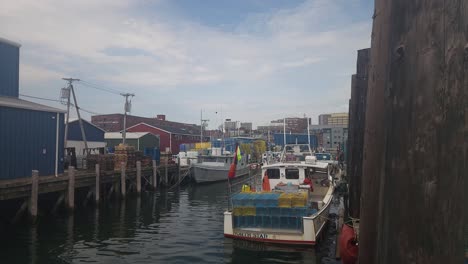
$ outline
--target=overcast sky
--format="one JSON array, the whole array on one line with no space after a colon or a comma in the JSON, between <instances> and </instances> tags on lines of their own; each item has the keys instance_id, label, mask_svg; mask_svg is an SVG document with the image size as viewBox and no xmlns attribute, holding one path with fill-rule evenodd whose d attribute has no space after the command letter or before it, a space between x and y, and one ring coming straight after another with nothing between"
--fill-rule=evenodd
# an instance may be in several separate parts
<instances>
[{"instance_id":1,"label":"overcast sky","mask_svg":"<svg viewBox=\"0 0 468 264\"><path fill-rule=\"evenodd\" d=\"M286 116L310 116L315 124L319 113L348 111L351 75L355 72L357 50L369 47L373 8L371 0L152 0L86 0L74 1L52 0L0 0L0 36L22 44L20 64L20 94L59 99L60 88L66 86L61 77L79 78L101 88L134 93L132 114L144 116L166 115L168 120L199 124L200 109L204 109L204 118L210 119L210 128L221 124L221 111L224 118L253 122L255 127ZM79 103L83 108L99 113L123 112L123 100L121 96L76 83L75 87ZM65 109L61 104L40 100L31 100L37 102Z\"/></svg>"}]
</instances>

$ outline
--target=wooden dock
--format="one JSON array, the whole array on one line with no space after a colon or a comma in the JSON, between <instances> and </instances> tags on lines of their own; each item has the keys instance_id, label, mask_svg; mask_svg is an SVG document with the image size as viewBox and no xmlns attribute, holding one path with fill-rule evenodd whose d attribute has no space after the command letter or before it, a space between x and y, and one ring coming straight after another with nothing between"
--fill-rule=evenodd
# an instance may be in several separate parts
<instances>
[{"instance_id":1,"label":"wooden dock","mask_svg":"<svg viewBox=\"0 0 468 264\"><path fill-rule=\"evenodd\" d=\"M67 208L73 209L75 204L75 190L80 189L87 190L86 200L92 197L97 204L101 198L105 193L108 198L112 195L118 195L125 199L126 194L130 192L140 193L142 188L151 189L156 189L160 185L168 187L180 182L179 177L188 173L189 167L180 167L176 164L162 164L162 166L157 166L154 160L153 165L149 167L142 167L138 161L135 168L126 169L124 163L121 170L105 171L101 171L98 164L94 171L89 171L77 170L71 167L62 174L58 176L38 176L38 172L33 170L30 177L7 180L0 180L0 201L19 199L24 199L23 203L16 214L15 219L19 216L27 209L32 217L37 216L38 201L40 195L51 193L61 193L60 198L57 200L56 205L65 204Z\"/></svg>"}]
</instances>

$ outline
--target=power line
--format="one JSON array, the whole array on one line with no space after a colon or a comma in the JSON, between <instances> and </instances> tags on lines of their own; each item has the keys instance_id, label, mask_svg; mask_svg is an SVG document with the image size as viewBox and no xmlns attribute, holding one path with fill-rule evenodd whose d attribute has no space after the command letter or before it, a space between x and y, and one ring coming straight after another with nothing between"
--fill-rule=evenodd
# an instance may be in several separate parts
<instances>
[{"instance_id":1,"label":"power line","mask_svg":"<svg viewBox=\"0 0 468 264\"><path fill-rule=\"evenodd\" d=\"M86 81L81 80L80 84L81 84L87 87L92 88L103 91L118 95L121 95L123 92L120 91L115 89L107 88L102 87Z\"/></svg>"},{"instance_id":2,"label":"power line","mask_svg":"<svg viewBox=\"0 0 468 264\"><path fill-rule=\"evenodd\" d=\"M55 99L45 98L33 96L29 95L19 94L20 96L30 98L42 100L49 101L57 102L62 103L62 101ZM102 115L102 113L99 113L79 107L79 109L85 112L92 114L98 115ZM76 106L72 103L69 104L74 107Z\"/></svg>"},{"instance_id":3,"label":"power line","mask_svg":"<svg viewBox=\"0 0 468 264\"><path fill-rule=\"evenodd\" d=\"M37 99L44 100L48 101L61 102L60 100L54 99L45 98L33 96L21 94L18 94L21 96L31 98Z\"/></svg>"}]
</instances>

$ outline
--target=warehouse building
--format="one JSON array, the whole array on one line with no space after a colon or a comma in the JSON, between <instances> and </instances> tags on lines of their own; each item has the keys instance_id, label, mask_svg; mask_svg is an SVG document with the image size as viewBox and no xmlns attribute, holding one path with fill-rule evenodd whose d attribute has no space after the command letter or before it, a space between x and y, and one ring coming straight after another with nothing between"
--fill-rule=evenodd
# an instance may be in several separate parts
<instances>
[{"instance_id":1,"label":"warehouse building","mask_svg":"<svg viewBox=\"0 0 468 264\"><path fill-rule=\"evenodd\" d=\"M160 147L161 151L175 153L179 153L181 144L197 143L200 142L200 133L195 134L194 131L183 128L170 127L158 125L152 125L145 123L140 123L128 128L127 131L132 132L148 132L159 136L160 140ZM204 137L204 142L209 142L210 138L208 137Z\"/></svg>"},{"instance_id":2,"label":"warehouse building","mask_svg":"<svg viewBox=\"0 0 468 264\"><path fill-rule=\"evenodd\" d=\"M138 133L126 132L126 144L134 147L136 151L141 151L145 152L145 149L154 149L160 147L160 141L159 136L148 132ZM122 133L118 132L105 132L105 140L107 147L110 152L114 152L115 147L122 143L123 139Z\"/></svg>"},{"instance_id":3,"label":"warehouse building","mask_svg":"<svg viewBox=\"0 0 468 264\"><path fill-rule=\"evenodd\" d=\"M30 177L32 170L38 170L40 176L49 175L58 175L63 173L64 161L63 157L64 147L63 143L64 135L64 111L54 108L23 100L18 98L19 94L19 53L20 45L16 43L0 38L0 144L1 148L0 153L0 180L26 177Z\"/></svg>"}]
</instances>

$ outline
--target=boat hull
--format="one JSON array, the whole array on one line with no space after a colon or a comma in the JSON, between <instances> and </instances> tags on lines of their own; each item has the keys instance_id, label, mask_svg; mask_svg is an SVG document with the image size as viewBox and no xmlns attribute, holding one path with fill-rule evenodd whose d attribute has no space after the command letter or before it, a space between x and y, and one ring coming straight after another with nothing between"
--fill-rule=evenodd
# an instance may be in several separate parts
<instances>
[{"instance_id":1,"label":"boat hull","mask_svg":"<svg viewBox=\"0 0 468 264\"><path fill-rule=\"evenodd\" d=\"M303 225L302 230L285 232L281 230L256 228L233 228L233 217L232 212L224 212L224 236L228 238L243 240L266 243L292 245L315 246L327 222L328 217L331 204L332 196L328 197L328 202L318 213L308 217L303 217Z\"/></svg>"},{"instance_id":2,"label":"boat hull","mask_svg":"<svg viewBox=\"0 0 468 264\"><path fill-rule=\"evenodd\" d=\"M194 165L192 169L193 169L192 173L193 177L196 183L209 183L223 181L227 181L228 177L229 167L218 167L200 166ZM241 177L245 176L249 174L249 167L245 167L236 169L236 177Z\"/></svg>"}]
</instances>

